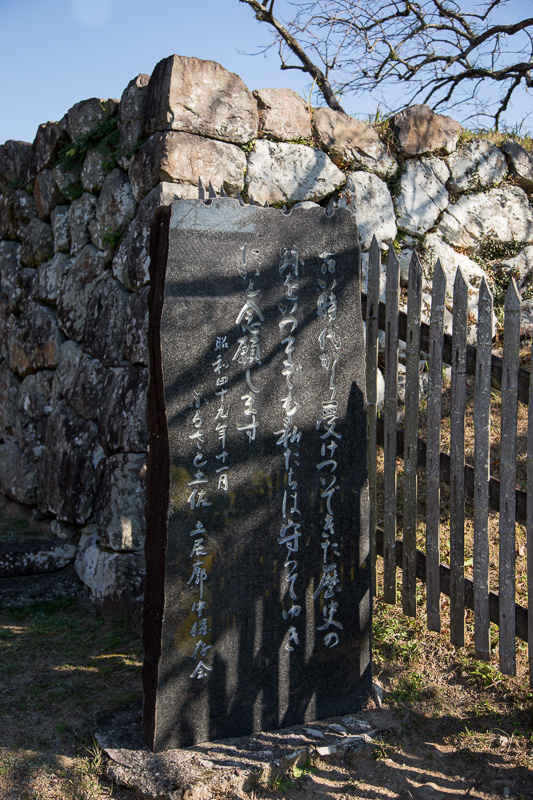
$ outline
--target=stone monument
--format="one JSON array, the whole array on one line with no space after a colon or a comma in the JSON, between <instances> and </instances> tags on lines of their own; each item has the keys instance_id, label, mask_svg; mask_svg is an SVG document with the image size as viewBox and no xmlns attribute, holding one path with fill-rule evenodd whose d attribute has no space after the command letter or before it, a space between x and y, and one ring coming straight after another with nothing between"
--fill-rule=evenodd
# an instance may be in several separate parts
<instances>
[{"instance_id":1,"label":"stone monument","mask_svg":"<svg viewBox=\"0 0 533 800\"><path fill-rule=\"evenodd\" d=\"M144 727L147 743L157 751L350 713L359 709L371 690L370 628L371 602L369 559L363 332L360 305L358 234L353 214L345 208L328 215L323 208L297 208L288 213L220 198L209 201L181 200L155 218L153 237L149 336L151 362L145 600Z\"/></svg>"}]
</instances>

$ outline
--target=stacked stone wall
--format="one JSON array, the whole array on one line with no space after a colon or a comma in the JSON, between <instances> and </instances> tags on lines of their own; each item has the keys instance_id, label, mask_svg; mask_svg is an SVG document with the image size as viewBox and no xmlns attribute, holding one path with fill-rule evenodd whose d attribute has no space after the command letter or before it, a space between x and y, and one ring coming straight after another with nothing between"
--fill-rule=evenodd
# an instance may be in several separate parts
<instances>
[{"instance_id":1,"label":"stacked stone wall","mask_svg":"<svg viewBox=\"0 0 533 800\"><path fill-rule=\"evenodd\" d=\"M533 261L533 156L512 138L499 143L466 135L457 123L418 105L392 118L381 130L330 109L312 109L292 90L266 89L250 92L241 79L214 62L175 56L159 62L151 77L141 74L129 83L120 100L87 99L74 105L59 122L42 123L32 144L8 140L0 150L0 491L13 501L33 508L36 516L49 520L53 533L76 544L76 570L97 604L127 603L142 592L144 534L144 478L147 437L145 406L148 376L147 299L149 288L149 225L155 209L176 199L197 197L199 179L220 191L264 204L318 203L325 206L345 205L354 210L362 244L364 269L372 235L376 235L384 252L393 244L398 253L404 281L413 248L423 260L426 285L425 306L429 307L432 268L439 257L451 283L459 265L470 283L473 312L481 275L480 254L489 253L493 274L514 273L524 295L523 327L531 329L529 291Z\"/></svg>"}]
</instances>

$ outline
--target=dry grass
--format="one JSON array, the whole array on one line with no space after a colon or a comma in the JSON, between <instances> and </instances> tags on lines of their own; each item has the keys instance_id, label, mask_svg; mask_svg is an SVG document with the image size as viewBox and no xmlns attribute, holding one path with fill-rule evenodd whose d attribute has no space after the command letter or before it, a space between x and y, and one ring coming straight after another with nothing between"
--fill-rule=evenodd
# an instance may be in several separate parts
<instances>
[{"instance_id":1,"label":"dry grass","mask_svg":"<svg viewBox=\"0 0 533 800\"><path fill-rule=\"evenodd\" d=\"M140 696L140 674L139 643L123 624L104 619L95 609L82 606L72 599L35 604L21 609L1 609L0 614L0 796L3 800L101 800L108 797L124 797L122 790L114 789L104 779L101 753L92 738L97 715L128 703Z\"/></svg>"},{"instance_id":2,"label":"dry grass","mask_svg":"<svg viewBox=\"0 0 533 800\"><path fill-rule=\"evenodd\" d=\"M516 602L527 607L527 541L525 525L516 523ZM500 479L500 449L501 395L499 391L491 390L490 464L491 477ZM517 418L517 487L525 492L527 480L526 450L527 440L528 408L519 402ZM465 463L473 467L474 463L475 431L474 408L474 378L467 375L467 400L465 420ZM489 514L490 561L489 566L490 590L497 594L499 579L499 513L491 510ZM448 486L441 483L441 516L440 521L441 563L450 566L450 492ZM473 579L474 508L472 498L467 498L465 504L465 577ZM425 553L426 523L426 490L425 471L418 469L418 504L417 547ZM449 380L443 382L441 433L441 451L450 453L451 384ZM397 458L397 530L400 539L403 525L403 459ZM378 525L383 526L383 455L382 450L378 455ZM518 653L519 669L527 686L526 644L518 641ZM529 369L531 354L531 341L523 342L520 359L521 366ZM427 420L425 402L422 402L419 420L419 436L425 440ZM497 660L498 628L491 624L492 633L493 659ZM449 599L442 596L443 619L445 627L449 625L445 618L449 608Z\"/></svg>"}]
</instances>

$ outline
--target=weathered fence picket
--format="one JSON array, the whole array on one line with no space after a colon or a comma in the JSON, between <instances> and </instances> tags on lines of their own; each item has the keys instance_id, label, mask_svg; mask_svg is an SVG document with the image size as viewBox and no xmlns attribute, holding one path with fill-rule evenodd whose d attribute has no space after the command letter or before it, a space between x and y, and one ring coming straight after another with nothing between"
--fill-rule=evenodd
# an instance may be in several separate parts
<instances>
[{"instance_id":1,"label":"weathered fence picket","mask_svg":"<svg viewBox=\"0 0 533 800\"><path fill-rule=\"evenodd\" d=\"M374 235L370 248L367 273L368 279L366 315L366 368L368 475L370 519L370 540L371 568L373 592L377 593L376 548L377 504L377 389L379 317L379 298L381 263L381 251Z\"/></svg>"},{"instance_id":2,"label":"weathered fence picket","mask_svg":"<svg viewBox=\"0 0 533 800\"><path fill-rule=\"evenodd\" d=\"M451 400L450 459L450 572L451 584L450 607L450 637L453 644L459 647L464 646L464 615L465 611L464 598L464 504L465 497L464 478L465 411L466 407L466 344L468 288L460 267L454 280L453 305Z\"/></svg>"},{"instance_id":3,"label":"weathered fence picket","mask_svg":"<svg viewBox=\"0 0 533 800\"><path fill-rule=\"evenodd\" d=\"M450 639L458 648L465 644L465 608L473 609L476 656L487 661L491 656L490 623L499 624L500 670L513 675L516 670L516 636L529 642L530 685L533 689L533 615L515 601L515 522L526 522L528 563L527 568L528 597L533 597L533 383L528 372L519 366L520 328L520 298L513 280L506 297L503 359L492 353L493 298L486 279L481 282L478 298L477 346L467 345L468 286L459 268L454 280L452 336L443 332L446 309L446 277L439 261L433 275L430 325L421 321L421 269L416 255L410 262L406 312L399 310L399 264L391 247L387 258L385 303L379 302L381 254L374 238L368 262L368 296L362 295L363 316L367 324L367 366L369 474L373 553L384 557L383 599L389 603L397 603L396 568L402 569L402 604L405 615L416 616L416 579L427 582L427 623L430 630L441 631L441 594L450 596ZM527 452L527 494L516 487L517 429L518 401L529 405ZM490 475L491 391L501 389L501 410L500 481ZM489 509L500 511L499 594L490 591L489 572L491 557L489 542ZM450 485L450 567L440 563L440 483ZM452 366L449 454L441 451L442 373L444 363ZM465 464L466 375L474 376L474 467ZM427 444L418 435L419 393L419 353L428 353ZM416 548L418 503L417 472L421 468L426 470L426 553ZM383 416L377 416L378 330L385 330L385 402ZM406 343L406 396L403 428L398 425L398 356L400 339ZM377 527L376 446L384 446L384 531ZM404 457L403 532L397 539L397 456ZM474 499L474 550L465 555L465 496ZM465 559L473 555L473 581L465 577Z\"/></svg>"},{"instance_id":4,"label":"weathered fence picket","mask_svg":"<svg viewBox=\"0 0 533 800\"><path fill-rule=\"evenodd\" d=\"M405 433L404 456L404 497L403 520L403 553L402 586L403 610L405 614L412 617L416 616L416 553L417 515L417 455L419 404L420 334L422 287L422 272L418 256L413 252L410 263L408 278L409 289L407 311L406 374L404 427Z\"/></svg>"},{"instance_id":5,"label":"weathered fence picket","mask_svg":"<svg viewBox=\"0 0 533 800\"><path fill-rule=\"evenodd\" d=\"M397 446L396 438L398 403L398 353L399 345L398 326L399 304L399 262L391 246L388 255L386 273L386 314L385 329L386 333L385 354L385 391L384 414L385 439L384 452L384 602L395 604L397 600L396 561L396 522L397 518L396 501L396 468Z\"/></svg>"},{"instance_id":6,"label":"weathered fence picket","mask_svg":"<svg viewBox=\"0 0 533 800\"><path fill-rule=\"evenodd\" d=\"M528 422L527 447L527 509L526 530L527 540L526 544L527 552L527 586L528 606L530 606L533 598L533 380L530 380L529 393ZM530 686L533 690L533 611L528 616L528 642L529 676ZM530 369L533 373L533 346L532 349L530 363Z\"/></svg>"},{"instance_id":7,"label":"weathered fence picket","mask_svg":"<svg viewBox=\"0 0 533 800\"><path fill-rule=\"evenodd\" d=\"M504 340L501 396L502 400L501 423L500 463L501 495L500 499L499 550L499 587L500 605L499 646L500 668L503 673L514 675L516 671L515 632L515 509L518 379L520 336L520 295L512 278L505 300Z\"/></svg>"},{"instance_id":8,"label":"weathered fence picket","mask_svg":"<svg viewBox=\"0 0 533 800\"><path fill-rule=\"evenodd\" d=\"M493 303L492 294L484 277L480 288L478 301L477 350L474 406L475 432L474 481L474 543L473 564L475 607L475 647L477 657L483 660L490 660L489 562L489 491L490 469L490 409Z\"/></svg>"},{"instance_id":9,"label":"weathered fence picket","mask_svg":"<svg viewBox=\"0 0 533 800\"><path fill-rule=\"evenodd\" d=\"M439 633L441 629L440 600L440 576L439 572L440 558L440 446L442 403L442 365L443 331L446 285L446 278L439 259L436 265L433 277L429 349L429 377L427 403L426 504L426 543L427 621L428 629Z\"/></svg>"}]
</instances>

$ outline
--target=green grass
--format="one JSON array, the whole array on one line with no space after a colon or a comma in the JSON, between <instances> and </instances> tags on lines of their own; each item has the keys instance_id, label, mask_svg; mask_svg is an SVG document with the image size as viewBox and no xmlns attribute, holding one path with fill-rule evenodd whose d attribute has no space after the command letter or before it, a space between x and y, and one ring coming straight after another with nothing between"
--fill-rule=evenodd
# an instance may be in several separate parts
<instances>
[{"instance_id":1,"label":"green grass","mask_svg":"<svg viewBox=\"0 0 533 800\"><path fill-rule=\"evenodd\" d=\"M140 643L123 622L106 620L94 609L84 607L71 598L30 605L21 609L3 609L0 613L0 670L9 692L8 698L4 697L4 714L12 714L19 724L19 712L29 708L46 714L55 729L64 725L68 727L73 716L79 709L90 708L108 710L125 704L140 696ZM17 744L23 743L19 735Z\"/></svg>"},{"instance_id":2,"label":"green grass","mask_svg":"<svg viewBox=\"0 0 533 800\"><path fill-rule=\"evenodd\" d=\"M73 599L60 600L31 604L21 609L0 609L0 795L30 800L100 800L110 796L111 788L104 779L101 753L92 738L97 716L141 700L140 661L140 641L123 622L106 619L96 610Z\"/></svg>"}]
</instances>

